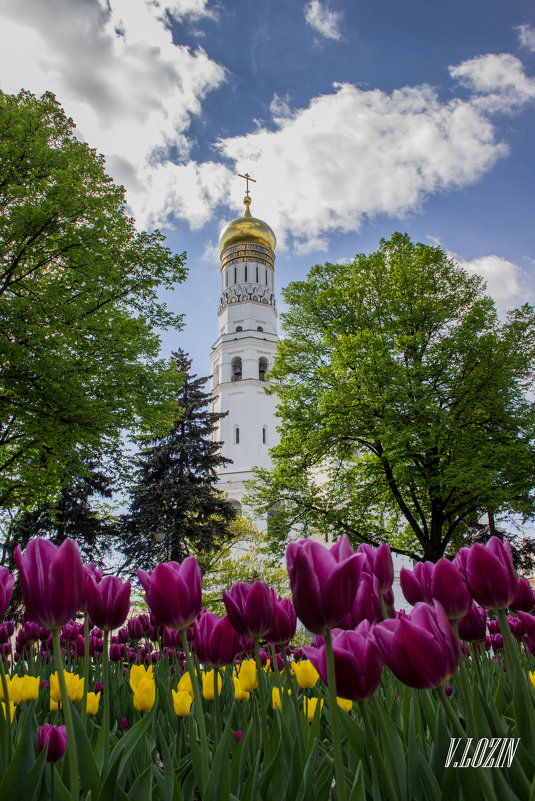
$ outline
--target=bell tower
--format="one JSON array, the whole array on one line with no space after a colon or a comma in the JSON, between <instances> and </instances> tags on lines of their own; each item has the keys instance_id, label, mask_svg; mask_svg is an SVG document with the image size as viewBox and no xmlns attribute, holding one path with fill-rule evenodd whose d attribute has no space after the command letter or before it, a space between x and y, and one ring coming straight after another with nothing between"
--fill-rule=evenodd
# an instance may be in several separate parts
<instances>
[{"instance_id":1,"label":"bell tower","mask_svg":"<svg viewBox=\"0 0 535 801\"><path fill-rule=\"evenodd\" d=\"M220 429L214 436L223 443L220 453L233 461L219 472L218 488L226 493L238 511L243 509L244 482L252 477L252 467L270 468L269 448L278 443L275 412L277 399L265 393L266 375L272 366L279 340L277 333L277 314L275 300L275 256L276 238L269 225L251 215L249 181L255 181L247 173L241 177L246 179L245 210L243 216L232 221L222 231L219 240L221 268L221 295L218 313L218 336L210 355L212 379L213 411L229 413L220 422ZM266 521L256 520L258 526L265 529Z\"/></svg>"}]
</instances>

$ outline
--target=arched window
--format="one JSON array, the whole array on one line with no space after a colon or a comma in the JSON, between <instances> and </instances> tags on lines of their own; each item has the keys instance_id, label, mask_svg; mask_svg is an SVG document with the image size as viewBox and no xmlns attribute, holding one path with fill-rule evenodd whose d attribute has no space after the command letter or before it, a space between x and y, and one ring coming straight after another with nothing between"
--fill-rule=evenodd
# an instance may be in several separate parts
<instances>
[{"instance_id":1,"label":"arched window","mask_svg":"<svg viewBox=\"0 0 535 801\"><path fill-rule=\"evenodd\" d=\"M216 365L213 375L213 386L216 387L219 383L219 365Z\"/></svg>"},{"instance_id":2,"label":"arched window","mask_svg":"<svg viewBox=\"0 0 535 801\"><path fill-rule=\"evenodd\" d=\"M265 376L267 372L268 368L268 363L266 358L264 357L260 357L259 360L259 380L261 381L265 381Z\"/></svg>"},{"instance_id":3,"label":"arched window","mask_svg":"<svg viewBox=\"0 0 535 801\"><path fill-rule=\"evenodd\" d=\"M247 264L245 264L244 275L244 281L247 282L248 280L248 268Z\"/></svg>"},{"instance_id":4,"label":"arched window","mask_svg":"<svg viewBox=\"0 0 535 801\"><path fill-rule=\"evenodd\" d=\"M262 429L262 442L263 444L267 444L267 426L263 426Z\"/></svg>"},{"instance_id":5,"label":"arched window","mask_svg":"<svg viewBox=\"0 0 535 801\"><path fill-rule=\"evenodd\" d=\"M257 331L262 332L264 331L262 330L264 330L262 326L257 326Z\"/></svg>"},{"instance_id":6,"label":"arched window","mask_svg":"<svg viewBox=\"0 0 535 801\"><path fill-rule=\"evenodd\" d=\"M235 444L239 444L240 440L240 430L238 426L235 426L234 431L234 440Z\"/></svg>"},{"instance_id":7,"label":"arched window","mask_svg":"<svg viewBox=\"0 0 535 801\"><path fill-rule=\"evenodd\" d=\"M241 357L233 357L231 364L231 382L240 381L242 378L242 362Z\"/></svg>"},{"instance_id":8,"label":"arched window","mask_svg":"<svg viewBox=\"0 0 535 801\"><path fill-rule=\"evenodd\" d=\"M240 332L243 331L243 327L240 325L236 327L236 332Z\"/></svg>"},{"instance_id":9,"label":"arched window","mask_svg":"<svg viewBox=\"0 0 535 801\"><path fill-rule=\"evenodd\" d=\"M228 288L229 282L229 272L230 271L226 270L225 275L225 287Z\"/></svg>"}]
</instances>

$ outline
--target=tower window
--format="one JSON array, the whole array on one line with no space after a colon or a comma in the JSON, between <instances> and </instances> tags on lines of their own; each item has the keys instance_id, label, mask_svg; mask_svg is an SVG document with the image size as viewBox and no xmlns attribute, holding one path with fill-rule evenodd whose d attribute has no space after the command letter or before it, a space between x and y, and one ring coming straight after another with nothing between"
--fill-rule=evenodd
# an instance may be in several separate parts
<instances>
[{"instance_id":1,"label":"tower window","mask_svg":"<svg viewBox=\"0 0 535 801\"><path fill-rule=\"evenodd\" d=\"M263 426L262 429L262 443L265 444L267 443L267 426Z\"/></svg>"},{"instance_id":2,"label":"tower window","mask_svg":"<svg viewBox=\"0 0 535 801\"><path fill-rule=\"evenodd\" d=\"M248 268L247 264L245 264L244 269L244 281L247 282L248 280Z\"/></svg>"},{"instance_id":3,"label":"tower window","mask_svg":"<svg viewBox=\"0 0 535 801\"><path fill-rule=\"evenodd\" d=\"M267 277L267 268L265 271L265 282L266 286L268 284Z\"/></svg>"},{"instance_id":4,"label":"tower window","mask_svg":"<svg viewBox=\"0 0 535 801\"><path fill-rule=\"evenodd\" d=\"M257 326L257 331L263 332L263 330L264 330L262 326Z\"/></svg>"},{"instance_id":5,"label":"tower window","mask_svg":"<svg viewBox=\"0 0 535 801\"><path fill-rule=\"evenodd\" d=\"M236 426L235 429L235 444L239 444L240 440L240 430L238 426Z\"/></svg>"},{"instance_id":6,"label":"tower window","mask_svg":"<svg viewBox=\"0 0 535 801\"><path fill-rule=\"evenodd\" d=\"M231 366L231 380L232 382L236 381L240 381L242 378L242 361L240 357L236 357L232 359Z\"/></svg>"},{"instance_id":7,"label":"tower window","mask_svg":"<svg viewBox=\"0 0 535 801\"><path fill-rule=\"evenodd\" d=\"M237 282L237 269L238 268L234 267L234 284L238 283Z\"/></svg>"},{"instance_id":8,"label":"tower window","mask_svg":"<svg viewBox=\"0 0 535 801\"><path fill-rule=\"evenodd\" d=\"M257 265L256 267L256 280L257 284L259 280L259 269Z\"/></svg>"},{"instance_id":9,"label":"tower window","mask_svg":"<svg viewBox=\"0 0 535 801\"><path fill-rule=\"evenodd\" d=\"M243 331L243 327L240 325L236 327L236 332L240 332Z\"/></svg>"},{"instance_id":10,"label":"tower window","mask_svg":"<svg viewBox=\"0 0 535 801\"><path fill-rule=\"evenodd\" d=\"M265 381L265 377L268 369L268 363L266 358L264 357L260 357L259 362L259 380L261 381Z\"/></svg>"},{"instance_id":11,"label":"tower window","mask_svg":"<svg viewBox=\"0 0 535 801\"><path fill-rule=\"evenodd\" d=\"M229 282L229 276L228 269L225 273L225 287L228 288Z\"/></svg>"}]
</instances>

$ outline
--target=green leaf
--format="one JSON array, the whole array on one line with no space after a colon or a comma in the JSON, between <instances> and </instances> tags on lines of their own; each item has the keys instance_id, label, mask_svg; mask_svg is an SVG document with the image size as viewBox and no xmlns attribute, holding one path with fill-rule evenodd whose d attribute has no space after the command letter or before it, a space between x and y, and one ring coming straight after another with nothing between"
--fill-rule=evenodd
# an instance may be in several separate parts
<instances>
[{"instance_id":1,"label":"green leaf","mask_svg":"<svg viewBox=\"0 0 535 801\"><path fill-rule=\"evenodd\" d=\"M73 724L76 738L76 746L78 758L78 766L80 774L81 786L86 793L91 792L94 798L98 798L101 789L102 783L92 747L87 734L86 728L83 723L77 710L73 704L72 709Z\"/></svg>"},{"instance_id":2,"label":"green leaf","mask_svg":"<svg viewBox=\"0 0 535 801\"><path fill-rule=\"evenodd\" d=\"M137 778L133 784L128 794L129 801L152 801L153 777L153 766L149 765Z\"/></svg>"},{"instance_id":3,"label":"green leaf","mask_svg":"<svg viewBox=\"0 0 535 801\"><path fill-rule=\"evenodd\" d=\"M229 801L231 787L230 786L230 772L229 741L231 730L231 726L227 724L215 752L207 783L203 797L203 801Z\"/></svg>"},{"instance_id":4,"label":"green leaf","mask_svg":"<svg viewBox=\"0 0 535 801\"><path fill-rule=\"evenodd\" d=\"M33 737L33 725L34 721L29 709L26 709L23 718L17 746L12 759L0 783L0 801L11 801L25 791L31 770L35 763L35 755Z\"/></svg>"}]
</instances>

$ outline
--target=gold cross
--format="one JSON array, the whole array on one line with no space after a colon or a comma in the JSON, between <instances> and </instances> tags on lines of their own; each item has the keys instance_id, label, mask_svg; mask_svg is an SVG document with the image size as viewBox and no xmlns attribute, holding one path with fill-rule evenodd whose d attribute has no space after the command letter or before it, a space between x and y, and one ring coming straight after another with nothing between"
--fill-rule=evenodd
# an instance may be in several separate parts
<instances>
[{"instance_id":1,"label":"gold cross","mask_svg":"<svg viewBox=\"0 0 535 801\"><path fill-rule=\"evenodd\" d=\"M249 191L248 184L249 186L249 181L256 182L256 179L251 178L249 174L245 173L244 175L239 174L239 178L240 176L246 180L246 196L249 197Z\"/></svg>"}]
</instances>

